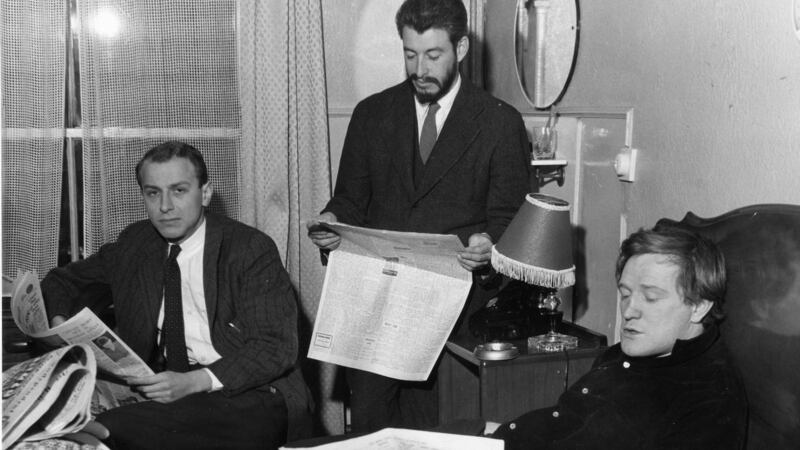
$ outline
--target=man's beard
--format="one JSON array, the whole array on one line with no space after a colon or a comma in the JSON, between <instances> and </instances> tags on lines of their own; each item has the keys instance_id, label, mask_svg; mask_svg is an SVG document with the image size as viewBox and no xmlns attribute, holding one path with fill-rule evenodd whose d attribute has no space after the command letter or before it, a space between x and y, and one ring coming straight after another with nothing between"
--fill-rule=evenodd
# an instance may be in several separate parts
<instances>
[{"instance_id":1,"label":"man's beard","mask_svg":"<svg viewBox=\"0 0 800 450\"><path fill-rule=\"evenodd\" d=\"M420 92L414 84L415 94L419 102L425 104L437 101L449 92L455 80L458 69L457 62L445 75L444 79L441 81L433 77L424 77L420 78L415 74L408 75L412 82L419 80L425 82L435 84L439 89L435 92Z\"/></svg>"}]
</instances>

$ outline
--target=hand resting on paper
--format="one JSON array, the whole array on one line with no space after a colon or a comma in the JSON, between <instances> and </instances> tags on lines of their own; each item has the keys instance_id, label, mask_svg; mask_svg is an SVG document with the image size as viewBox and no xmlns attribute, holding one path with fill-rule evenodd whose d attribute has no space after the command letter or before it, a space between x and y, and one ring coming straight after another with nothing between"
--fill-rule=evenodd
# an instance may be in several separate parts
<instances>
[{"instance_id":1,"label":"hand resting on paper","mask_svg":"<svg viewBox=\"0 0 800 450\"><path fill-rule=\"evenodd\" d=\"M83 445L88 445L100 449L109 448L99 441L106 439L110 436L109 430L104 426L98 422L90 421L80 431L62 436L61 439L73 441Z\"/></svg>"},{"instance_id":2,"label":"hand resting on paper","mask_svg":"<svg viewBox=\"0 0 800 450\"><path fill-rule=\"evenodd\" d=\"M484 233L477 233L470 236L468 242L468 246L464 251L459 253L457 257L461 266L467 270L473 272L482 268L488 265L491 259L491 255L492 241L488 234Z\"/></svg>"},{"instance_id":3,"label":"hand resting on paper","mask_svg":"<svg viewBox=\"0 0 800 450\"><path fill-rule=\"evenodd\" d=\"M341 241L341 237L336 233L321 225L320 222L336 222L337 220L336 216L330 212L326 212L308 221L306 225L308 231L308 235L312 242L318 247L323 250L335 250L339 245Z\"/></svg>"},{"instance_id":4,"label":"hand resting on paper","mask_svg":"<svg viewBox=\"0 0 800 450\"><path fill-rule=\"evenodd\" d=\"M51 320L51 328L57 327L59 325L63 323L67 320L67 318L61 315L55 315Z\"/></svg>"},{"instance_id":5,"label":"hand resting on paper","mask_svg":"<svg viewBox=\"0 0 800 450\"><path fill-rule=\"evenodd\" d=\"M50 349L54 349L59 348L67 344L56 335L55 335L44 338L37 338L37 341L41 343L46 348ZM50 321L50 327L53 328L65 322L67 318L61 315L55 315Z\"/></svg>"},{"instance_id":6,"label":"hand resting on paper","mask_svg":"<svg viewBox=\"0 0 800 450\"><path fill-rule=\"evenodd\" d=\"M161 372L151 376L141 377L135 377L127 379L128 384L148 399L161 403L169 403L194 393L203 392L208 392L212 387L212 382L211 378L205 370L201 369L183 373L168 371Z\"/></svg>"}]
</instances>

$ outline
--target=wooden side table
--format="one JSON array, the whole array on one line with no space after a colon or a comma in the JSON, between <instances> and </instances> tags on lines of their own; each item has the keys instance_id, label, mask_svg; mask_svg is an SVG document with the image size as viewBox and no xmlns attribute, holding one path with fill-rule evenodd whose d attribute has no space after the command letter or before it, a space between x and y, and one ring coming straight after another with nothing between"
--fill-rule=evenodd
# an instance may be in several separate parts
<instances>
[{"instance_id":1,"label":"wooden side table","mask_svg":"<svg viewBox=\"0 0 800 450\"><path fill-rule=\"evenodd\" d=\"M515 418L531 410L554 405L562 392L590 369L594 359L606 349L606 337L574 324L564 322L558 331L579 337L579 347L565 352L551 353L528 351L526 340L510 341L520 350L520 355L514 359L505 361L483 361L473 356L473 350L480 342L473 337L461 336L447 343L439 371L439 418L442 425L456 420L480 418L487 421L504 422Z\"/></svg>"}]
</instances>

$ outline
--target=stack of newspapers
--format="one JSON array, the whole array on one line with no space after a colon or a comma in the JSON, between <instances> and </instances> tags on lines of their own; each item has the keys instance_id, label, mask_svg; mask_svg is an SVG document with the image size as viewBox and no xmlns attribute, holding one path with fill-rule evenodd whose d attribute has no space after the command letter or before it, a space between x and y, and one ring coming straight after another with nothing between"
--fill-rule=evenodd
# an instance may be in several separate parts
<instances>
[{"instance_id":1,"label":"stack of newspapers","mask_svg":"<svg viewBox=\"0 0 800 450\"><path fill-rule=\"evenodd\" d=\"M75 432L83 428L91 419L90 407L96 379L96 363L93 353L87 344L74 344L50 352L37 358L26 361L15 366L3 373L3 416L2 421L3 433L2 444L4 449L19 441L36 441L56 437Z\"/></svg>"},{"instance_id":2,"label":"stack of newspapers","mask_svg":"<svg viewBox=\"0 0 800 450\"><path fill-rule=\"evenodd\" d=\"M16 443L39 441L69 434L81 429L92 419L92 415L117 406L142 400L141 396L129 389L124 382L124 378L152 375L152 370L107 326L88 307L56 327L50 328L37 275L33 271L18 274L12 287L11 310L16 325L25 334L48 346L56 349L36 358L21 363L2 373L3 390L2 447L7 448ZM98 369L108 380L97 380Z\"/></svg>"}]
</instances>

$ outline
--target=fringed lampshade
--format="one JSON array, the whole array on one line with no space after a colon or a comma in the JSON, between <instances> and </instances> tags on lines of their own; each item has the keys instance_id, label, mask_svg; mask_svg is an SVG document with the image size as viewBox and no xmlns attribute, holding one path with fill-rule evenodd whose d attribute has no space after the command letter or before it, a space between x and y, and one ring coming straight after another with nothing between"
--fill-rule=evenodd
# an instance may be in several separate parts
<instances>
[{"instance_id":1,"label":"fringed lampshade","mask_svg":"<svg viewBox=\"0 0 800 450\"><path fill-rule=\"evenodd\" d=\"M573 261L572 234L569 214L570 206L568 202L548 195L534 193L526 195L526 200L503 234L499 242L493 247L491 261L493 267L499 272L509 277L534 285L555 289L565 288L575 284L575 267Z\"/></svg>"}]
</instances>

